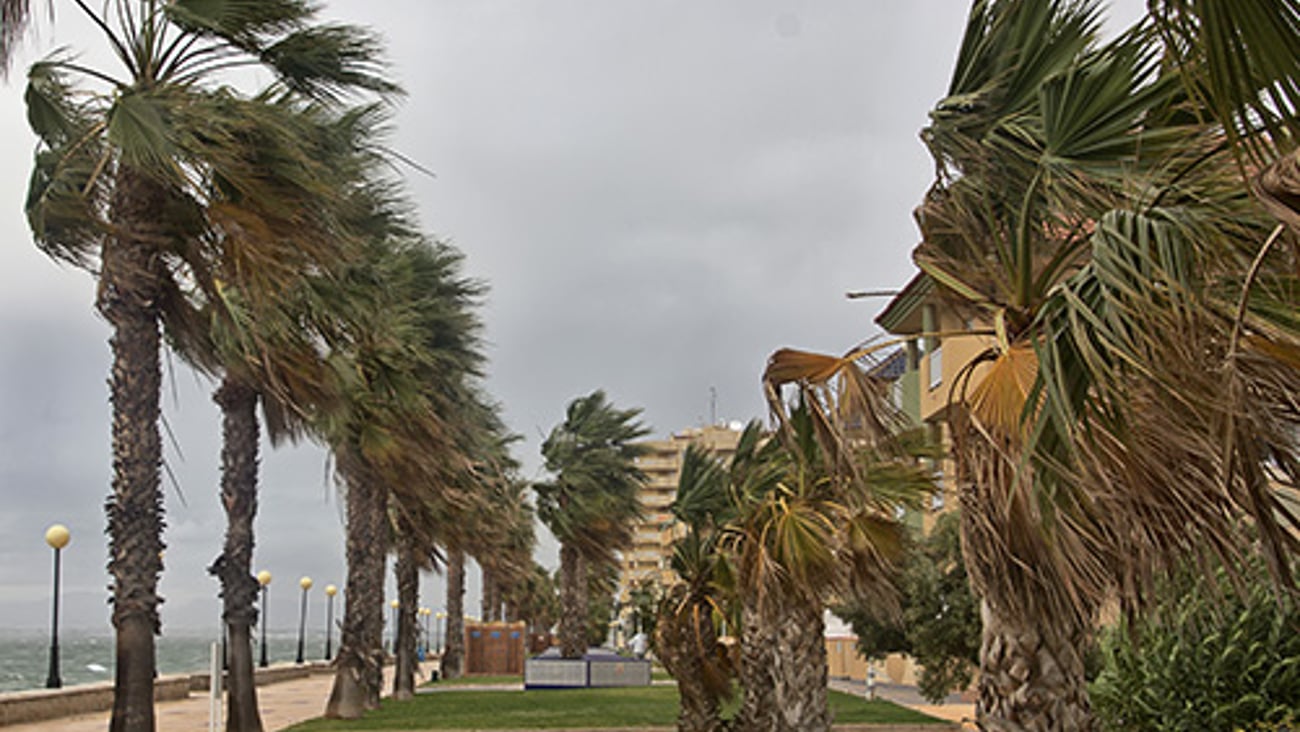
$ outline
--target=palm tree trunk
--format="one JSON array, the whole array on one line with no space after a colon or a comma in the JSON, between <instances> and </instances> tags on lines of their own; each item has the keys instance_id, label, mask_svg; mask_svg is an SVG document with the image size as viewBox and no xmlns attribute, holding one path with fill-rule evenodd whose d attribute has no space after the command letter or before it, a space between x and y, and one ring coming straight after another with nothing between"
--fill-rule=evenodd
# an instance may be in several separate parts
<instances>
[{"instance_id":1,"label":"palm tree trunk","mask_svg":"<svg viewBox=\"0 0 1300 732\"><path fill-rule=\"evenodd\" d=\"M784 732L830 732L831 720L827 695L828 671L821 604L801 593L792 593L774 606L776 649L772 658L775 699L779 728Z\"/></svg>"},{"instance_id":2,"label":"palm tree trunk","mask_svg":"<svg viewBox=\"0 0 1300 732\"><path fill-rule=\"evenodd\" d=\"M116 233L104 240L97 306L114 330L110 340L113 356L110 385L113 414L112 439L113 461L112 494L106 502L109 543L109 571L112 577L112 620L116 633L116 670L113 711L110 726L111 732L152 732L155 727L153 689L156 672L155 635L160 631L157 586L162 567L163 508L160 487L161 441L158 423L160 414L159 308L162 274L150 231L163 204L164 191L126 167L119 170L112 207Z\"/></svg>"},{"instance_id":3,"label":"palm tree trunk","mask_svg":"<svg viewBox=\"0 0 1300 732\"><path fill-rule=\"evenodd\" d=\"M776 637L771 621L760 611L759 599L751 593L743 597L742 612L741 667L741 681L744 691L742 705L736 716L736 728L754 732L775 732L779 729L773 672Z\"/></svg>"},{"instance_id":4,"label":"palm tree trunk","mask_svg":"<svg viewBox=\"0 0 1300 732\"><path fill-rule=\"evenodd\" d=\"M480 560L481 588L480 616L484 622L491 622L495 621L493 590L495 583L494 574L486 562Z\"/></svg>"},{"instance_id":5,"label":"palm tree trunk","mask_svg":"<svg viewBox=\"0 0 1300 732\"><path fill-rule=\"evenodd\" d=\"M356 719L373 704L378 692L375 681L376 670L381 674L383 609L384 539L387 530L384 494L377 484L361 470L348 468L346 457L339 461L347 484L347 527L346 554L348 567L344 617L342 623L334 684L325 711L326 718Z\"/></svg>"},{"instance_id":6,"label":"palm tree trunk","mask_svg":"<svg viewBox=\"0 0 1300 732\"><path fill-rule=\"evenodd\" d=\"M505 620L502 608L502 604L503 593L500 575L497 571L493 571L490 584L488 586L490 607L488 616L491 622L500 622Z\"/></svg>"},{"instance_id":7,"label":"palm tree trunk","mask_svg":"<svg viewBox=\"0 0 1300 732\"><path fill-rule=\"evenodd\" d=\"M446 605L447 609L445 647L441 662L442 676L447 679L455 679L463 676L464 645L465 554L463 550L457 547L448 546L447 551L447 590Z\"/></svg>"},{"instance_id":8,"label":"palm tree trunk","mask_svg":"<svg viewBox=\"0 0 1300 732\"><path fill-rule=\"evenodd\" d=\"M560 551L561 567L561 600L562 612L560 626L561 656L567 659L578 659L583 657L587 650L587 602L586 579L582 559L577 549L569 544L563 544Z\"/></svg>"},{"instance_id":9,"label":"palm tree trunk","mask_svg":"<svg viewBox=\"0 0 1300 732\"><path fill-rule=\"evenodd\" d=\"M394 571L398 590L399 610L398 626L396 630L396 661L393 683L393 698L403 700L414 697L416 660L416 612L419 600L419 571L409 545L403 541L398 548Z\"/></svg>"},{"instance_id":10,"label":"palm tree trunk","mask_svg":"<svg viewBox=\"0 0 1300 732\"><path fill-rule=\"evenodd\" d=\"M983 626L977 711L980 729L998 732L1088 732L1095 729L1085 677L1083 657L1079 649L1086 648L1086 632L1060 628L1069 621L1063 618L1036 622L1000 613L986 601L981 606Z\"/></svg>"},{"instance_id":11,"label":"palm tree trunk","mask_svg":"<svg viewBox=\"0 0 1300 732\"><path fill-rule=\"evenodd\" d=\"M710 606L705 602L694 602L680 612L664 612L656 625L656 648L661 662L677 683L680 700L677 728L680 732L721 732L725 727L720 717L719 695L710 691L706 675L711 659L705 654L712 654L716 645L716 636L713 626Z\"/></svg>"},{"instance_id":12,"label":"palm tree trunk","mask_svg":"<svg viewBox=\"0 0 1300 732\"><path fill-rule=\"evenodd\" d=\"M260 732L263 728L257 700L251 644L251 627L257 620L256 602L259 585L251 571L254 542L254 521L257 510L257 484L259 441L259 427L256 415L257 392L227 375L213 397L223 413L223 433L221 499L227 518L227 527L223 552L208 570L220 580L229 651L228 705L226 729L230 732Z\"/></svg>"}]
</instances>

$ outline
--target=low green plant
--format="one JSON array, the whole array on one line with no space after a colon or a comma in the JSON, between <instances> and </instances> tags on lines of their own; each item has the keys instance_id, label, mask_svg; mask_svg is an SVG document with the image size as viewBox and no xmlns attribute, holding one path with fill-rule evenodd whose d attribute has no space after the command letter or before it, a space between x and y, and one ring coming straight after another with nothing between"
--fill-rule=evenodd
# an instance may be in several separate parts
<instances>
[{"instance_id":1,"label":"low green plant","mask_svg":"<svg viewBox=\"0 0 1300 732\"><path fill-rule=\"evenodd\" d=\"M1104 667L1091 692L1095 711L1106 729L1113 732L1179 730L1290 730L1300 715L1300 613L1291 600L1279 601L1262 569L1253 568L1241 574L1247 583L1242 591L1234 590L1223 571L1211 579L1191 570L1180 574L1161 589L1161 598L1151 613L1132 623L1124 622L1103 636Z\"/></svg>"}]
</instances>

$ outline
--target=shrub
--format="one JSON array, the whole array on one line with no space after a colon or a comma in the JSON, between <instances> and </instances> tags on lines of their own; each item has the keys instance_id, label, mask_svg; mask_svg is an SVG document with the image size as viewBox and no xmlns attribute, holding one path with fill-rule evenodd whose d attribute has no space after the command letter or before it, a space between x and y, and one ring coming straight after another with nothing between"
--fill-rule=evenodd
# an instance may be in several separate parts
<instances>
[{"instance_id":1,"label":"shrub","mask_svg":"<svg viewBox=\"0 0 1300 732\"><path fill-rule=\"evenodd\" d=\"M1150 615L1108 631L1102 640L1105 667L1091 690L1095 710L1105 729L1117 732L1131 730L1256 730L1289 729L1300 713L1300 614L1292 603L1279 602L1263 572L1254 569L1245 574L1248 584L1242 593L1233 589L1222 572L1212 580L1188 571L1168 584Z\"/></svg>"}]
</instances>

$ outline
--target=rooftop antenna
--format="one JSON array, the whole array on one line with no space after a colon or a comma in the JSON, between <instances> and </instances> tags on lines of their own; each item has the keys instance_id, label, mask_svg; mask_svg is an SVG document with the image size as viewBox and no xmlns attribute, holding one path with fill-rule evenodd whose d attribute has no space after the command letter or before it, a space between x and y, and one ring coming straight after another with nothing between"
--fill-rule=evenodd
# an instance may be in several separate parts
<instances>
[{"instance_id":1,"label":"rooftop antenna","mask_svg":"<svg viewBox=\"0 0 1300 732\"><path fill-rule=\"evenodd\" d=\"M712 386L709 387L710 395L710 426L715 426L718 424L717 415L717 395L716 388Z\"/></svg>"}]
</instances>

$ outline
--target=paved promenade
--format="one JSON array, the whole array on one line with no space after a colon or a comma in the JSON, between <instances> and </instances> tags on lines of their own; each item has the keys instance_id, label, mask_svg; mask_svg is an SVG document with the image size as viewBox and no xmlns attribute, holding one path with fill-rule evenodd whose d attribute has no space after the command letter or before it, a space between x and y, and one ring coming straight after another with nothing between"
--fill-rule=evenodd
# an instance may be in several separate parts
<instances>
[{"instance_id":1,"label":"paved promenade","mask_svg":"<svg viewBox=\"0 0 1300 732\"><path fill-rule=\"evenodd\" d=\"M333 674L319 673L307 677L259 686L257 690L262 719L266 731L282 730L294 724L321 716L333 683ZM163 732L206 732L209 728L209 698L206 693L192 692L188 699L160 702L156 706L157 729ZM0 727L3 732L104 732L108 727L111 713L106 711L38 722ZM391 689L392 666L385 668L385 696ZM426 664L417 676L417 683L422 679L426 679L434 664Z\"/></svg>"},{"instance_id":2,"label":"paved promenade","mask_svg":"<svg viewBox=\"0 0 1300 732\"><path fill-rule=\"evenodd\" d=\"M950 695L943 704L935 704L923 698L915 687L895 684L877 683L876 692L877 698L884 699L915 710L933 717L962 724L963 729L976 730L974 704L964 700L962 696L957 694ZM857 696L863 696L866 691L865 682L840 679L831 679L829 685L832 689Z\"/></svg>"},{"instance_id":3,"label":"paved promenade","mask_svg":"<svg viewBox=\"0 0 1300 732\"><path fill-rule=\"evenodd\" d=\"M264 725L267 731L282 730L294 724L321 716L333 682L333 674L314 674L308 677L279 682L258 687L258 699ZM194 692L185 700L161 702L156 705L157 728L163 732L206 732L209 728L209 700L206 694ZM935 717L960 723L973 718L973 704L960 702L932 705L918 696L913 688L880 684L877 695ZM108 728L109 711L32 723L1 727L2 732L102 732ZM866 690L862 682L831 680L831 688L861 696ZM391 689L392 667L385 669L385 694ZM426 679L434 664L426 664L416 679ZM451 688L450 683L438 688ZM973 724L964 727L974 729Z\"/></svg>"}]
</instances>

